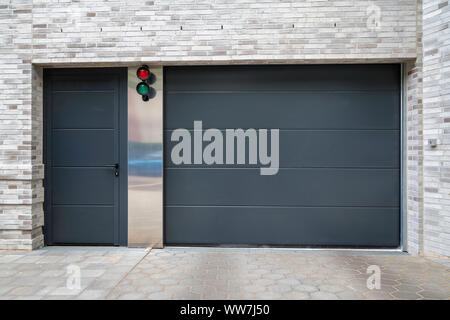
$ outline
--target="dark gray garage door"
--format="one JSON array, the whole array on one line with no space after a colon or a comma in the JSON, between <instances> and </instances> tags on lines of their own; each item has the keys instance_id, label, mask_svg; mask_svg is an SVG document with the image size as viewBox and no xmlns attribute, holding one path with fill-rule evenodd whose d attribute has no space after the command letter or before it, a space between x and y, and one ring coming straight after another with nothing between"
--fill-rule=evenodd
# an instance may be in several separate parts
<instances>
[{"instance_id":1,"label":"dark gray garage door","mask_svg":"<svg viewBox=\"0 0 450 320\"><path fill-rule=\"evenodd\" d=\"M165 68L165 121L165 244L216 245L261 245L395 247L399 246L400 162L400 65L309 65L305 66L249 66L173 67ZM175 165L171 159L171 151L176 142L171 141L172 130L179 128L193 129L194 120L202 120L204 129L280 128L280 168L277 175L260 176L258 167L248 165Z\"/></svg>"},{"instance_id":2,"label":"dark gray garage door","mask_svg":"<svg viewBox=\"0 0 450 320\"><path fill-rule=\"evenodd\" d=\"M91 244L126 245L126 212L126 174L126 101L126 68L112 69L98 68L96 69L60 69L46 70L44 85L45 89L44 102L46 133L45 140L45 162L46 166L45 187L45 238L47 244ZM113 167L118 164L118 168Z\"/></svg>"}]
</instances>

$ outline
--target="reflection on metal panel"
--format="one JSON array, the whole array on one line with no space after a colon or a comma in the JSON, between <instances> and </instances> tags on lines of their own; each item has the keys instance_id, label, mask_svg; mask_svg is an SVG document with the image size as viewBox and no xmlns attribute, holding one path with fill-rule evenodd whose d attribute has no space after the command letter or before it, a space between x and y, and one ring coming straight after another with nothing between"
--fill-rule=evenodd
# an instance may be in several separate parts
<instances>
[{"instance_id":1,"label":"reflection on metal panel","mask_svg":"<svg viewBox=\"0 0 450 320\"><path fill-rule=\"evenodd\" d=\"M157 80L152 86L156 91L156 96L145 103L136 91L136 86L139 81L136 75L137 66L128 68L128 246L133 247L162 247L163 243L162 225L163 221L163 199L162 194L163 190L162 163L163 151L162 147L163 135L163 96L162 79L163 75L162 67L150 67L151 72L155 74Z\"/></svg>"}]
</instances>

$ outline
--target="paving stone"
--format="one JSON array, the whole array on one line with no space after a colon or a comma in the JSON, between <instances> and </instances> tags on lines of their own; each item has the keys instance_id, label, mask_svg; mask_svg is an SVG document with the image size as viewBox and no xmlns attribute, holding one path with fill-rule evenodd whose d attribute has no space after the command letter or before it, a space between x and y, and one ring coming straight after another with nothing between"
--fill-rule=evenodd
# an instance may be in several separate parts
<instances>
[{"instance_id":1,"label":"paving stone","mask_svg":"<svg viewBox=\"0 0 450 320\"><path fill-rule=\"evenodd\" d=\"M159 292L164 290L164 287L161 285L153 285L141 286L140 282L139 284L140 286L136 288L136 291L140 293L148 294L151 293Z\"/></svg>"},{"instance_id":2,"label":"paving stone","mask_svg":"<svg viewBox=\"0 0 450 320\"><path fill-rule=\"evenodd\" d=\"M163 285L174 285L178 284L178 281L173 279L163 279L157 282L160 284Z\"/></svg>"},{"instance_id":3,"label":"paving stone","mask_svg":"<svg viewBox=\"0 0 450 320\"><path fill-rule=\"evenodd\" d=\"M421 287L417 285L418 286L407 285L402 284L398 285L392 286L399 291L404 291L418 293L416 292L422 291L422 289Z\"/></svg>"},{"instance_id":4,"label":"paving stone","mask_svg":"<svg viewBox=\"0 0 450 320\"><path fill-rule=\"evenodd\" d=\"M79 295L78 295L77 299L82 300L87 300L104 299L108 293L109 290L85 290Z\"/></svg>"},{"instance_id":5,"label":"paving stone","mask_svg":"<svg viewBox=\"0 0 450 320\"><path fill-rule=\"evenodd\" d=\"M58 287L56 288L47 295L52 296L68 296L75 297L79 295L82 291L84 289L73 289L65 287Z\"/></svg>"},{"instance_id":6,"label":"paving stone","mask_svg":"<svg viewBox=\"0 0 450 320\"><path fill-rule=\"evenodd\" d=\"M255 295L254 293L248 292L235 292L230 294L230 299L233 300L253 300L258 299ZM259 299L263 300L264 299L260 297Z\"/></svg>"},{"instance_id":7,"label":"paving stone","mask_svg":"<svg viewBox=\"0 0 450 320\"><path fill-rule=\"evenodd\" d=\"M318 291L319 292L315 292L311 293L311 298L317 300L335 300L339 299L338 296L330 292L326 292Z\"/></svg>"},{"instance_id":8,"label":"paving stone","mask_svg":"<svg viewBox=\"0 0 450 320\"><path fill-rule=\"evenodd\" d=\"M301 282L299 280L290 278L285 278L287 279L281 279L276 282L279 284L280 284L292 286L297 286L301 284Z\"/></svg>"},{"instance_id":9,"label":"paving stone","mask_svg":"<svg viewBox=\"0 0 450 320\"><path fill-rule=\"evenodd\" d=\"M333 293L339 292L345 290L342 287L334 285L321 285L320 287L319 285L319 290Z\"/></svg>"},{"instance_id":10,"label":"paving stone","mask_svg":"<svg viewBox=\"0 0 450 320\"><path fill-rule=\"evenodd\" d=\"M265 300L272 300L283 299L282 293L274 292L266 291L268 292L260 292L254 293L252 298L250 299Z\"/></svg>"},{"instance_id":11,"label":"paving stone","mask_svg":"<svg viewBox=\"0 0 450 320\"><path fill-rule=\"evenodd\" d=\"M122 295L117 299L122 300L142 300L146 298L147 297L143 294L137 293L127 293Z\"/></svg>"},{"instance_id":12,"label":"paving stone","mask_svg":"<svg viewBox=\"0 0 450 320\"><path fill-rule=\"evenodd\" d=\"M450 299L450 271L446 266L417 257L407 255L379 254L333 254L309 252L278 251L266 252L247 250L221 251L217 249L200 250L154 249L142 260L146 253L133 250L104 250L86 249L70 250L47 248L28 253L5 255L0 253L2 257L8 256L5 263L0 263L0 298L75 299L346 299ZM74 261L81 267L81 292L68 291L66 287L66 267ZM373 264L379 265L382 270L381 290L368 290L366 282L368 276L366 267ZM32 261L42 261L38 265Z\"/></svg>"},{"instance_id":13,"label":"paving stone","mask_svg":"<svg viewBox=\"0 0 450 320\"><path fill-rule=\"evenodd\" d=\"M11 263L17 260L18 260L24 256L22 255L7 254L5 255L0 256L0 263Z\"/></svg>"},{"instance_id":14,"label":"paving stone","mask_svg":"<svg viewBox=\"0 0 450 320\"><path fill-rule=\"evenodd\" d=\"M392 298L392 297L389 293L382 291L374 289L374 290L365 293L364 295L367 299L374 300L391 300Z\"/></svg>"},{"instance_id":15,"label":"paving stone","mask_svg":"<svg viewBox=\"0 0 450 320\"><path fill-rule=\"evenodd\" d=\"M194 292L181 292L183 293L179 293L175 294L174 298L178 300L199 300L200 298L200 294L192 293Z\"/></svg>"},{"instance_id":16,"label":"paving stone","mask_svg":"<svg viewBox=\"0 0 450 320\"><path fill-rule=\"evenodd\" d=\"M153 280L154 279L145 279L141 280L135 280L131 283L129 284L134 284L141 287L146 287L157 286L158 284L158 282ZM128 279L123 279L120 283L121 285Z\"/></svg>"},{"instance_id":17,"label":"paving stone","mask_svg":"<svg viewBox=\"0 0 450 320\"><path fill-rule=\"evenodd\" d=\"M318 291L318 288L314 286L308 285L303 285L303 284L301 285L293 286L293 287L296 291L303 292L313 292Z\"/></svg>"},{"instance_id":18,"label":"paving stone","mask_svg":"<svg viewBox=\"0 0 450 320\"><path fill-rule=\"evenodd\" d=\"M291 291L282 294L282 299L293 300L306 300L311 298L309 294L305 292Z\"/></svg>"},{"instance_id":19,"label":"paving stone","mask_svg":"<svg viewBox=\"0 0 450 320\"><path fill-rule=\"evenodd\" d=\"M262 277L266 279L277 280L283 279L285 277L281 274L271 273L270 274L266 274Z\"/></svg>"},{"instance_id":20,"label":"paving stone","mask_svg":"<svg viewBox=\"0 0 450 320\"><path fill-rule=\"evenodd\" d=\"M433 284L423 283L418 286L424 291L435 292L442 292L449 291L450 289L450 284L446 285L447 286ZM450 283L450 278L449 281Z\"/></svg>"},{"instance_id":21,"label":"paving stone","mask_svg":"<svg viewBox=\"0 0 450 320\"><path fill-rule=\"evenodd\" d=\"M41 300L44 298L41 296L17 296L12 300Z\"/></svg>"},{"instance_id":22,"label":"paving stone","mask_svg":"<svg viewBox=\"0 0 450 320\"><path fill-rule=\"evenodd\" d=\"M416 300L421 298L422 297L414 292L402 291L399 291L391 293L392 296L397 299L408 300Z\"/></svg>"},{"instance_id":23,"label":"paving stone","mask_svg":"<svg viewBox=\"0 0 450 320\"><path fill-rule=\"evenodd\" d=\"M106 269L96 269L92 270L88 269L82 269L81 271L81 275L84 279L85 276L86 278L91 277L101 277L106 271Z\"/></svg>"},{"instance_id":24,"label":"paving stone","mask_svg":"<svg viewBox=\"0 0 450 320\"><path fill-rule=\"evenodd\" d=\"M3 278L7 278L11 279L13 276L18 274L19 272L17 270L11 269L9 270L0 270L0 279ZM13 268L13 266L10 267Z\"/></svg>"},{"instance_id":25,"label":"paving stone","mask_svg":"<svg viewBox=\"0 0 450 320\"><path fill-rule=\"evenodd\" d=\"M450 299L450 295L448 292L446 293L442 291L422 291L418 293L418 295L426 299L439 300L444 300L442 299L448 300Z\"/></svg>"},{"instance_id":26,"label":"paving stone","mask_svg":"<svg viewBox=\"0 0 450 320\"><path fill-rule=\"evenodd\" d=\"M41 289L40 287L30 286L20 286L22 287L17 287L13 289L8 292L8 295L19 296L30 296L34 294Z\"/></svg>"},{"instance_id":27,"label":"paving stone","mask_svg":"<svg viewBox=\"0 0 450 320\"><path fill-rule=\"evenodd\" d=\"M190 292L202 295L206 292L215 293L216 293L216 288L211 286L205 285L197 285L190 287Z\"/></svg>"},{"instance_id":28,"label":"paving stone","mask_svg":"<svg viewBox=\"0 0 450 320\"><path fill-rule=\"evenodd\" d=\"M115 287L119 281L115 280L107 279L97 279L90 283L88 287L91 289L111 289Z\"/></svg>"},{"instance_id":29,"label":"paving stone","mask_svg":"<svg viewBox=\"0 0 450 320\"><path fill-rule=\"evenodd\" d=\"M263 278L265 279L260 279L254 280L253 279L252 284L259 286L263 286L264 287L270 285L275 284L275 280L267 279Z\"/></svg>"},{"instance_id":30,"label":"paving stone","mask_svg":"<svg viewBox=\"0 0 450 320\"><path fill-rule=\"evenodd\" d=\"M324 284L324 280L320 278L314 278L314 279L310 277L305 276L300 280L302 284L302 285L313 286L318 286Z\"/></svg>"},{"instance_id":31,"label":"paving stone","mask_svg":"<svg viewBox=\"0 0 450 320\"><path fill-rule=\"evenodd\" d=\"M346 291L340 292L336 294L340 299L347 300L361 300L365 299L365 296L362 294L358 292L350 290L348 290Z\"/></svg>"},{"instance_id":32,"label":"paving stone","mask_svg":"<svg viewBox=\"0 0 450 320\"><path fill-rule=\"evenodd\" d=\"M161 300L167 299L171 299L174 298L174 294L162 291L163 292L158 292L149 294L145 297L148 299Z\"/></svg>"},{"instance_id":33,"label":"paving stone","mask_svg":"<svg viewBox=\"0 0 450 320\"><path fill-rule=\"evenodd\" d=\"M146 278L147 276L146 274L139 272L135 272L135 273L130 274L126 277L129 279L134 280L141 280Z\"/></svg>"},{"instance_id":34,"label":"paving stone","mask_svg":"<svg viewBox=\"0 0 450 320\"><path fill-rule=\"evenodd\" d=\"M366 281L360 281L359 279L356 281L351 281L351 282L348 287L353 290L356 291L364 291L368 290L367 283ZM394 291L396 290L394 289L393 289Z\"/></svg>"},{"instance_id":35,"label":"paving stone","mask_svg":"<svg viewBox=\"0 0 450 320\"><path fill-rule=\"evenodd\" d=\"M239 278L241 279L236 279L228 280L228 286L231 287L240 287L252 284L252 283L249 279L245 279ZM254 281L256 280L251 280Z\"/></svg>"},{"instance_id":36,"label":"paving stone","mask_svg":"<svg viewBox=\"0 0 450 320\"><path fill-rule=\"evenodd\" d=\"M256 285L247 285L242 288L244 291L252 293L265 291L265 287L264 286Z\"/></svg>"},{"instance_id":37,"label":"paving stone","mask_svg":"<svg viewBox=\"0 0 450 320\"><path fill-rule=\"evenodd\" d=\"M288 292L292 290L291 286L280 284L276 284L278 285L271 285L267 287L267 290L270 292L284 293Z\"/></svg>"}]
</instances>

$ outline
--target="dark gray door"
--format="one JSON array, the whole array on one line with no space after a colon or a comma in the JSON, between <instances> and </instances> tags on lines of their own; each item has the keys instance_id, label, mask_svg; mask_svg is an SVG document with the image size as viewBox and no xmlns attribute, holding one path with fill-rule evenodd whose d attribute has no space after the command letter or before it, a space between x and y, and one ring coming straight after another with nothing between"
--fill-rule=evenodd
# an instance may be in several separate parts
<instances>
[{"instance_id":1,"label":"dark gray door","mask_svg":"<svg viewBox=\"0 0 450 320\"><path fill-rule=\"evenodd\" d=\"M220 245L243 245L395 247L399 246L400 215L400 66L388 64L374 65L323 65L170 67L165 69L165 121L165 244ZM171 160L171 149L177 143L169 141L172 131L178 128L193 129L194 120L202 120L204 129L280 128L280 168L277 175L261 176L256 166L242 165L237 166L175 165Z\"/></svg>"},{"instance_id":2,"label":"dark gray door","mask_svg":"<svg viewBox=\"0 0 450 320\"><path fill-rule=\"evenodd\" d=\"M100 68L96 69L58 69L46 70L44 106L46 122L45 155L46 169L45 186L46 240L47 244L87 244L126 245L126 199L121 195L127 191L122 186L126 180L126 151L126 137L123 136L126 132L126 69L115 69Z\"/></svg>"}]
</instances>

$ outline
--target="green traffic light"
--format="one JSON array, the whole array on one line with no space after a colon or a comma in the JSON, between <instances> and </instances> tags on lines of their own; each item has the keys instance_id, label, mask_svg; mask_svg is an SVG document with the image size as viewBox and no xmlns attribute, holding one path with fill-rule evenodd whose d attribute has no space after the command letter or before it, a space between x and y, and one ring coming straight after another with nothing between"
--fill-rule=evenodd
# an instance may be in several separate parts
<instances>
[{"instance_id":1,"label":"green traffic light","mask_svg":"<svg viewBox=\"0 0 450 320\"><path fill-rule=\"evenodd\" d=\"M136 88L137 92L141 95L147 95L149 91L149 87L146 83L142 82L138 84Z\"/></svg>"}]
</instances>

